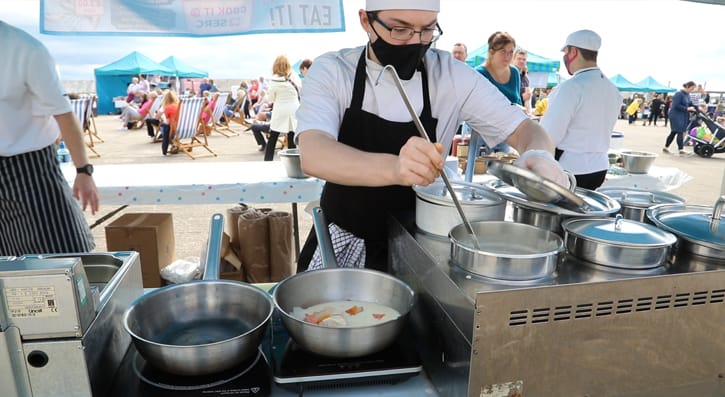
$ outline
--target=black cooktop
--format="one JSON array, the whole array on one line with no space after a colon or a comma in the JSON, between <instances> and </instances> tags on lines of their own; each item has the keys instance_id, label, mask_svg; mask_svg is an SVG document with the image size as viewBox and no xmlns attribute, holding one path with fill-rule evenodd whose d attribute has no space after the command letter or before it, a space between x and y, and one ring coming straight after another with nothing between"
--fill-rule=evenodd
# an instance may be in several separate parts
<instances>
[{"instance_id":1,"label":"black cooktop","mask_svg":"<svg viewBox=\"0 0 725 397\"><path fill-rule=\"evenodd\" d=\"M257 354L248 360L229 370L214 374L202 376L184 376L169 374L159 370L149 365L131 344L114 379L109 396L114 397L171 397L222 396L269 396L271 392L271 385L270 368L266 357L260 349Z\"/></svg>"},{"instance_id":2,"label":"black cooktop","mask_svg":"<svg viewBox=\"0 0 725 397\"><path fill-rule=\"evenodd\" d=\"M422 370L422 363L414 344L414 339L409 328L405 326L401 333L392 344L380 352L356 358L336 358L319 355L304 350L292 340L280 322L273 321L270 352L273 380L283 388L297 392L301 392L307 389L335 388L358 385L383 384L394 384L419 374Z\"/></svg>"}]
</instances>

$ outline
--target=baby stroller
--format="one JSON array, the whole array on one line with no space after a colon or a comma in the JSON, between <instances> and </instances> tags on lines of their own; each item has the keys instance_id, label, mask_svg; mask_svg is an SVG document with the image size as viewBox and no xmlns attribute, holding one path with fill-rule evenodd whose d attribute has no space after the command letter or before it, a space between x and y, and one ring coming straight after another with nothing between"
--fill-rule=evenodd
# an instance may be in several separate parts
<instances>
[{"instance_id":1,"label":"baby stroller","mask_svg":"<svg viewBox=\"0 0 725 397\"><path fill-rule=\"evenodd\" d=\"M690 123L688 127L688 133L686 138L692 141L694 146L693 149L696 154L704 158L710 158L713 154L725 152L725 128L709 117L709 115L698 109L694 112L690 112Z\"/></svg>"}]
</instances>

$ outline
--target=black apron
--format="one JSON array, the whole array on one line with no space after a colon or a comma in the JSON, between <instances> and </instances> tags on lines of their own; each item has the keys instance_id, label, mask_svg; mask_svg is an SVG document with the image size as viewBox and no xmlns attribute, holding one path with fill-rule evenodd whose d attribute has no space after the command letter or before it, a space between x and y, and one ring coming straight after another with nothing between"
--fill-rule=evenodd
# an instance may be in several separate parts
<instances>
[{"instance_id":1,"label":"black apron","mask_svg":"<svg viewBox=\"0 0 725 397\"><path fill-rule=\"evenodd\" d=\"M415 208L415 193L411 187L396 185L380 187L346 186L326 181L321 198L321 207L328 221L365 240L366 248L366 267L378 270L386 270L387 260L387 217L388 213ZM395 122L383 119L374 114L362 110L365 89L366 73L366 51L363 50L357 65L351 103L345 112L338 137L338 141L363 151L398 155L401 149L410 138L419 134L413 121L407 122ZM432 117L426 69L422 63L419 69L421 73L424 104L420 119L432 142L436 142L436 134L437 120ZM298 271L306 271L317 245L314 229L309 235L298 260Z\"/></svg>"}]
</instances>

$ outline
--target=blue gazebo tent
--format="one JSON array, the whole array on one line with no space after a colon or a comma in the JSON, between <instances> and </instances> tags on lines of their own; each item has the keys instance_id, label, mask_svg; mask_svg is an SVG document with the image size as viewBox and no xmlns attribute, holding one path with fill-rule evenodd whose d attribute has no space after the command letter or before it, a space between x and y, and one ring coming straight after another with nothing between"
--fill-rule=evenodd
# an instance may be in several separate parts
<instances>
[{"instance_id":1,"label":"blue gazebo tent","mask_svg":"<svg viewBox=\"0 0 725 397\"><path fill-rule=\"evenodd\" d=\"M208 72L202 70L189 65L178 59L173 56L169 56L169 57L161 61L160 64L167 67L172 70L173 70L174 74L173 75L178 78L201 78L208 77Z\"/></svg>"},{"instance_id":2,"label":"blue gazebo tent","mask_svg":"<svg viewBox=\"0 0 725 397\"><path fill-rule=\"evenodd\" d=\"M529 73L544 72L548 73L551 72L558 72L560 68L560 61L542 57L527 50L527 68ZM467 64L473 67L477 66L483 63L487 57L488 53L488 43L470 53L466 61Z\"/></svg>"},{"instance_id":3,"label":"blue gazebo tent","mask_svg":"<svg viewBox=\"0 0 725 397\"><path fill-rule=\"evenodd\" d=\"M641 87L640 92L662 92L660 93L669 92L673 92L677 91L677 89L665 86L656 81L655 79L649 76L636 84Z\"/></svg>"},{"instance_id":4,"label":"blue gazebo tent","mask_svg":"<svg viewBox=\"0 0 725 397\"><path fill-rule=\"evenodd\" d=\"M107 114L115 112L113 98L117 96L125 95L128 84L131 82L132 78L140 74L153 75L174 75L174 71L167 67L157 63L139 52L134 51L122 58L109 64L94 70L96 82L96 90L98 97L97 109L99 114Z\"/></svg>"},{"instance_id":5,"label":"blue gazebo tent","mask_svg":"<svg viewBox=\"0 0 725 397\"><path fill-rule=\"evenodd\" d=\"M628 92L642 92L643 88L638 85L631 82L625 78L621 74L617 74L617 75L610 77L610 81L616 86L619 91Z\"/></svg>"}]
</instances>

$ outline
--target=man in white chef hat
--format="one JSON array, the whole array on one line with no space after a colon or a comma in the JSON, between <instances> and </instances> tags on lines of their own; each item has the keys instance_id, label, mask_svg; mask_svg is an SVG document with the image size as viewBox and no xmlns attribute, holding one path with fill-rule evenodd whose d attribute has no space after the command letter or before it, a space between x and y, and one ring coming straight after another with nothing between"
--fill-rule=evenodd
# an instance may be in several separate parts
<instances>
[{"instance_id":1,"label":"man in white chef hat","mask_svg":"<svg viewBox=\"0 0 725 397\"><path fill-rule=\"evenodd\" d=\"M429 185L439 176L458 125L464 120L493 146L504 140L520 152L519 164L563 185L569 185L565 174L553 157L554 147L546 132L509 101L486 79L466 64L453 58L449 52L429 48L444 33L437 22L440 0L367 0L365 10L359 10L360 25L370 39L364 46L323 54L313 62L301 91L301 105L297 113L298 124L296 132L303 169L306 173L326 181L320 205L327 219L338 267L364 267L387 271L387 218L389 213L402 213L415 209L415 194L411 185ZM311 231L298 262L298 271L321 267L321 259L315 236ZM392 72L382 70L385 65L393 66L432 143L420 136L396 86Z\"/></svg>"}]
</instances>

